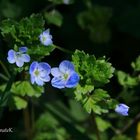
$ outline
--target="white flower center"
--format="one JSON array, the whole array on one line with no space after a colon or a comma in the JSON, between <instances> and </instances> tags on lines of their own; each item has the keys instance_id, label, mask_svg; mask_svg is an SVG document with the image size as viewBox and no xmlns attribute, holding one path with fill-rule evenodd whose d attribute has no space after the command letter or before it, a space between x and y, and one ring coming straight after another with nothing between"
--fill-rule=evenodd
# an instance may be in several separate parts
<instances>
[{"instance_id":1,"label":"white flower center","mask_svg":"<svg viewBox=\"0 0 140 140\"><path fill-rule=\"evenodd\" d=\"M37 68L34 72L35 76L39 76L40 73L38 69Z\"/></svg>"},{"instance_id":2,"label":"white flower center","mask_svg":"<svg viewBox=\"0 0 140 140\"><path fill-rule=\"evenodd\" d=\"M42 39L43 42L45 42L47 38L45 37L47 36L43 36Z\"/></svg>"}]
</instances>

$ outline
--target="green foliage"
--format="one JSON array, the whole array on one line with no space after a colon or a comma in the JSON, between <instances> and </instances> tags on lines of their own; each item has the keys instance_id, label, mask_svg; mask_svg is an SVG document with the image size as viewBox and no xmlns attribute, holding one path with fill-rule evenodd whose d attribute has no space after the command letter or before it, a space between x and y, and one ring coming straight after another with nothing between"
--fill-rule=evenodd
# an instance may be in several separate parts
<instances>
[{"instance_id":1,"label":"green foliage","mask_svg":"<svg viewBox=\"0 0 140 140\"><path fill-rule=\"evenodd\" d=\"M1 0L0 3L0 11L2 16L6 18L15 18L19 17L19 16L21 13L21 7L17 4L15 4L7 0Z\"/></svg>"},{"instance_id":2,"label":"green foliage","mask_svg":"<svg viewBox=\"0 0 140 140\"><path fill-rule=\"evenodd\" d=\"M76 50L72 58L76 70L80 76L80 82L77 86L74 92L76 100L81 101L84 107L88 113L91 113L92 111L98 114L105 113L109 112L108 111L107 106L108 108L108 105L106 101L110 99L110 97L108 93L105 90L98 88L109 82L109 80L113 75L114 69L111 65L111 63L107 62L104 57L102 58L96 59L94 55L85 54L83 51Z\"/></svg>"},{"instance_id":3,"label":"green foliage","mask_svg":"<svg viewBox=\"0 0 140 140\"><path fill-rule=\"evenodd\" d=\"M107 122L109 121L104 120L100 117L96 117L97 126L100 131L103 132L109 128L111 127L111 123Z\"/></svg>"},{"instance_id":4,"label":"green foliage","mask_svg":"<svg viewBox=\"0 0 140 140\"><path fill-rule=\"evenodd\" d=\"M112 15L112 10L110 8L101 6L90 6L90 8L85 11L81 12L78 16L78 23L82 29L83 29L87 30L90 34L90 39L95 42L100 43L104 43L109 41L110 39L111 34L110 30L108 26L108 23Z\"/></svg>"},{"instance_id":5,"label":"green foliage","mask_svg":"<svg viewBox=\"0 0 140 140\"><path fill-rule=\"evenodd\" d=\"M36 125L36 130L37 132L35 137L34 140L47 140L45 139L50 140L64 140L68 138L69 136L66 132L66 130L62 127L60 123L54 116L49 113L44 113L46 114L41 115L39 119L37 120Z\"/></svg>"},{"instance_id":6,"label":"green foliage","mask_svg":"<svg viewBox=\"0 0 140 140\"><path fill-rule=\"evenodd\" d=\"M36 45L34 44L38 42L38 37L43 30L44 28L44 22L45 24L43 17L39 14L36 15L34 14L32 15L28 18L24 18L22 19L18 22L15 21L10 19L4 20L2 21L0 29L1 29L1 33L5 38L8 37L7 39L11 38L12 39L14 44L27 45L27 44L30 45Z\"/></svg>"},{"instance_id":7,"label":"green foliage","mask_svg":"<svg viewBox=\"0 0 140 140\"><path fill-rule=\"evenodd\" d=\"M44 14L46 20L48 24L53 24L59 27L62 25L63 21L63 17L60 12L56 10L53 10L49 12L45 12L45 16Z\"/></svg>"},{"instance_id":8,"label":"green foliage","mask_svg":"<svg viewBox=\"0 0 140 140\"><path fill-rule=\"evenodd\" d=\"M122 71L118 71L117 74L118 80L120 84L121 85L125 87L132 87L138 85L138 78L136 77L132 77L128 74L126 74L126 73Z\"/></svg>"},{"instance_id":9,"label":"green foliage","mask_svg":"<svg viewBox=\"0 0 140 140\"><path fill-rule=\"evenodd\" d=\"M15 94L16 95L21 96L38 97L42 95L40 94L44 92L44 88L40 86L33 85L32 86L30 82L26 81L18 81L14 83L13 84L11 90L11 92Z\"/></svg>"},{"instance_id":10,"label":"green foliage","mask_svg":"<svg viewBox=\"0 0 140 140\"><path fill-rule=\"evenodd\" d=\"M16 108L16 109L20 110L27 107L27 101L17 96L13 96L13 99L14 105Z\"/></svg>"},{"instance_id":11,"label":"green foliage","mask_svg":"<svg viewBox=\"0 0 140 140\"><path fill-rule=\"evenodd\" d=\"M139 55L136 59L136 61L131 63L131 65L135 72L136 71L140 71L140 57Z\"/></svg>"},{"instance_id":12,"label":"green foliage","mask_svg":"<svg viewBox=\"0 0 140 140\"><path fill-rule=\"evenodd\" d=\"M84 86L85 84L90 85L94 85L96 87L100 85L103 85L109 82L109 80L113 75L114 69L111 65L111 63L107 62L104 57L102 58L96 59L94 55L85 54L83 51L76 50L73 56L72 57L73 62L75 66L76 71L78 72L80 76L81 82Z\"/></svg>"},{"instance_id":13,"label":"green foliage","mask_svg":"<svg viewBox=\"0 0 140 140\"><path fill-rule=\"evenodd\" d=\"M36 60L36 58L39 60L48 55L53 51L55 47L54 45L49 45L51 46L46 47L42 45L41 44L39 40L39 35L45 30L44 27L45 22L41 14L32 14L28 19L27 17L22 19L18 22L10 19L4 20L2 22L0 27L1 33L8 43L8 44L10 47L17 46L17 51L18 49L18 47L25 46L29 47L28 48L28 52L33 59Z\"/></svg>"},{"instance_id":14,"label":"green foliage","mask_svg":"<svg viewBox=\"0 0 140 140\"><path fill-rule=\"evenodd\" d=\"M92 111L100 115L102 113L107 113L108 111L106 102L103 101L105 101L110 97L107 93L107 92L101 89L96 89L93 93L93 94L86 97L83 102L84 106L83 106L89 114L90 113L92 112ZM101 102L103 103L100 103Z\"/></svg>"}]
</instances>

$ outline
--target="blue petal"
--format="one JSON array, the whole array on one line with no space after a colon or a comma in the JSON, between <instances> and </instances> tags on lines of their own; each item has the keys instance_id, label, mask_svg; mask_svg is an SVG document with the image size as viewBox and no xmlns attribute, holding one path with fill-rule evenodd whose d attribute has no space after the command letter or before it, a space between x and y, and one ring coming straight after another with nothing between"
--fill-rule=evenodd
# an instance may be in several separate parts
<instances>
[{"instance_id":1,"label":"blue petal","mask_svg":"<svg viewBox=\"0 0 140 140\"><path fill-rule=\"evenodd\" d=\"M51 81L52 86L60 89L65 88L65 82L63 78L54 77Z\"/></svg>"},{"instance_id":2,"label":"blue petal","mask_svg":"<svg viewBox=\"0 0 140 140\"><path fill-rule=\"evenodd\" d=\"M20 59L16 59L16 64L18 67L22 67L24 64L24 62Z\"/></svg>"},{"instance_id":3,"label":"blue petal","mask_svg":"<svg viewBox=\"0 0 140 140\"><path fill-rule=\"evenodd\" d=\"M50 80L50 76L48 75L44 76L46 77L41 77L41 80L45 82L49 82Z\"/></svg>"},{"instance_id":4,"label":"blue petal","mask_svg":"<svg viewBox=\"0 0 140 140\"><path fill-rule=\"evenodd\" d=\"M48 28L47 30L42 33L41 33L39 37L42 44L46 46L53 44L52 37L52 35L50 35L50 30Z\"/></svg>"},{"instance_id":5,"label":"blue petal","mask_svg":"<svg viewBox=\"0 0 140 140\"><path fill-rule=\"evenodd\" d=\"M66 60L65 60L61 62L59 66L60 71L64 73L68 72L71 73L69 72L74 71L74 66L70 61Z\"/></svg>"},{"instance_id":6,"label":"blue petal","mask_svg":"<svg viewBox=\"0 0 140 140\"><path fill-rule=\"evenodd\" d=\"M38 69L42 71L43 70L47 71L46 72L46 74L50 74L51 70L51 68L49 64L44 62L41 62L40 64L39 62Z\"/></svg>"},{"instance_id":7,"label":"blue petal","mask_svg":"<svg viewBox=\"0 0 140 140\"><path fill-rule=\"evenodd\" d=\"M44 34L50 34L50 29L46 29L43 33Z\"/></svg>"},{"instance_id":8,"label":"blue petal","mask_svg":"<svg viewBox=\"0 0 140 140\"><path fill-rule=\"evenodd\" d=\"M35 61L31 63L33 64L30 65L29 73L32 74L37 67L38 66L38 62Z\"/></svg>"},{"instance_id":9,"label":"blue petal","mask_svg":"<svg viewBox=\"0 0 140 140\"><path fill-rule=\"evenodd\" d=\"M53 44L53 42L50 37L48 38L43 42L45 46L48 46Z\"/></svg>"},{"instance_id":10,"label":"blue petal","mask_svg":"<svg viewBox=\"0 0 140 140\"><path fill-rule=\"evenodd\" d=\"M20 46L19 51L23 53L27 52L27 47L21 47Z\"/></svg>"},{"instance_id":11,"label":"blue petal","mask_svg":"<svg viewBox=\"0 0 140 140\"><path fill-rule=\"evenodd\" d=\"M22 56L21 56L23 61L26 62L30 62L30 56L27 54L22 54Z\"/></svg>"},{"instance_id":12,"label":"blue petal","mask_svg":"<svg viewBox=\"0 0 140 140\"><path fill-rule=\"evenodd\" d=\"M34 84L35 80L35 78L32 74L30 78L32 84Z\"/></svg>"},{"instance_id":13,"label":"blue petal","mask_svg":"<svg viewBox=\"0 0 140 140\"><path fill-rule=\"evenodd\" d=\"M15 51L11 49L11 50L8 51L8 55L7 59L9 63L13 63L11 64L15 63L16 59L15 61L15 54L16 52Z\"/></svg>"},{"instance_id":14,"label":"blue petal","mask_svg":"<svg viewBox=\"0 0 140 140\"><path fill-rule=\"evenodd\" d=\"M55 67L51 69L51 73L54 77L58 77L63 75L62 74L59 69L60 68Z\"/></svg>"},{"instance_id":15,"label":"blue petal","mask_svg":"<svg viewBox=\"0 0 140 140\"><path fill-rule=\"evenodd\" d=\"M35 83L36 81L37 85L42 86L44 85L44 83L40 78L36 77L35 78Z\"/></svg>"},{"instance_id":16,"label":"blue petal","mask_svg":"<svg viewBox=\"0 0 140 140\"><path fill-rule=\"evenodd\" d=\"M74 87L78 84L79 80L80 79L78 74L75 72L73 72L73 73L69 78L67 81L66 86L67 88L71 88Z\"/></svg>"},{"instance_id":17,"label":"blue petal","mask_svg":"<svg viewBox=\"0 0 140 140\"><path fill-rule=\"evenodd\" d=\"M128 114L129 107L127 105L123 104L120 104L116 106L115 111L116 112L121 115L125 116L129 115Z\"/></svg>"}]
</instances>

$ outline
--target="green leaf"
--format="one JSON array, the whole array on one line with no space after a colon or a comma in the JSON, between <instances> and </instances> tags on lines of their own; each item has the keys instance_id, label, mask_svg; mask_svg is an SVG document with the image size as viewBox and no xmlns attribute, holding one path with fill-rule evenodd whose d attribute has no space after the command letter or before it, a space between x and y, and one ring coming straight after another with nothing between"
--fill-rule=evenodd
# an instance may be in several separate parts
<instances>
[{"instance_id":1,"label":"green leaf","mask_svg":"<svg viewBox=\"0 0 140 140\"><path fill-rule=\"evenodd\" d=\"M89 94L94 90L94 86L92 85L88 85L82 86L79 84L78 84L75 91L74 90L75 96L75 97L77 101L82 100L83 96L83 95L88 94Z\"/></svg>"},{"instance_id":2,"label":"green leaf","mask_svg":"<svg viewBox=\"0 0 140 140\"><path fill-rule=\"evenodd\" d=\"M135 62L132 62L131 65L135 72L136 71L140 71L140 56L138 56Z\"/></svg>"},{"instance_id":3,"label":"green leaf","mask_svg":"<svg viewBox=\"0 0 140 140\"><path fill-rule=\"evenodd\" d=\"M53 24L59 27L62 25L63 19L63 18L59 11L55 10L51 10L53 11L47 12L45 13L45 17L47 22L49 23L47 24Z\"/></svg>"},{"instance_id":4,"label":"green leaf","mask_svg":"<svg viewBox=\"0 0 140 140\"><path fill-rule=\"evenodd\" d=\"M125 87L128 87L126 86L131 87L138 85L138 81L137 77L135 78L136 77L131 77L130 75L125 73L125 72L122 71L118 71L117 74L118 80L120 84L121 85Z\"/></svg>"},{"instance_id":5,"label":"green leaf","mask_svg":"<svg viewBox=\"0 0 140 140\"><path fill-rule=\"evenodd\" d=\"M51 52L55 49L55 45L46 46L40 45L36 46L34 46L28 49L28 55L29 53L32 57L32 59L36 60L37 59L38 60L44 58L46 56L50 55Z\"/></svg>"},{"instance_id":6,"label":"green leaf","mask_svg":"<svg viewBox=\"0 0 140 140\"><path fill-rule=\"evenodd\" d=\"M73 56L72 55L72 60L75 66L76 71L77 71L80 76L80 81L82 85L93 85L95 87L101 85L103 85L109 82L109 80L113 75L114 69L111 65L111 63L105 61L105 57L98 59L96 59L94 55L85 54L83 51L76 50Z\"/></svg>"},{"instance_id":7,"label":"green leaf","mask_svg":"<svg viewBox=\"0 0 140 140\"><path fill-rule=\"evenodd\" d=\"M111 96L108 94L107 95L107 91L100 89L96 89L93 94L93 99L97 102L104 100L105 100Z\"/></svg>"},{"instance_id":8,"label":"green leaf","mask_svg":"<svg viewBox=\"0 0 140 140\"><path fill-rule=\"evenodd\" d=\"M27 101L26 101L23 99L17 96L15 96L13 97L14 103L15 105L18 110L23 109L27 107Z\"/></svg>"},{"instance_id":9,"label":"green leaf","mask_svg":"<svg viewBox=\"0 0 140 140\"><path fill-rule=\"evenodd\" d=\"M96 121L98 129L102 132L104 132L106 130L110 127L111 127L111 124L107 121L104 120L100 117L96 117Z\"/></svg>"},{"instance_id":10,"label":"green leaf","mask_svg":"<svg viewBox=\"0 0 140 140\"><path fill-rule=\"evenodd\" d=\"M10 39L11 43L13 43L8 45L11 46L15 44L18 44L18 46L25 45L29 44L27 45L29 46L27 47L37 45L35 44L39 43L39 39L38 38L40 34L44 30L44 26L45 22L41 14L32 14L31 16L27 18L27 17L22 19L18 22L11 20L12 19L3 20L1 24L0 29L2 33L2 34L8 42L8 44Z\"/></svg>"},{"instance_id":11,"label":"green leaf","mask_svg":"<svg viewBox=\"0 0 140 140\"><path fill-rule=\"evenodd\" d=\"M41 96L41 94L43 91L44 90L43 87L38 86L34 86L32 85L27 81L20 81L13 83L11 91L13 93L16 95L25 96L26 95L30 97L35 96L33 97L37 97Z\"/></svg>"},{"instance_id":12,"label":"green leaf","mask_svg":"<svg viewBox=\"0 0 140 140\"><path fill-rule=\"evenodd\" d=\"M105 106L102 106L98 105L96 99L95 101L93 96L91 96L89 97L83 101L83 106L88 113L91 113L92 111L97 114L101 115L101 113L106 113L109 111L103 107Z\"/></svg>"}]
</instances>

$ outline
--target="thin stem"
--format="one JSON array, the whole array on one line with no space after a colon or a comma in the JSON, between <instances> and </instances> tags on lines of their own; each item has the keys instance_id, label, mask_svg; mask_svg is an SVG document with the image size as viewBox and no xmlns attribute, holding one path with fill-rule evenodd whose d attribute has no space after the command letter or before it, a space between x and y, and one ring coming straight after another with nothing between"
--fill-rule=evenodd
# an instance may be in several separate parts
<instances>
[{"instance_id":1,"label":"thin stem","mask_svg":"<svg viewBox=\"0 0 140 140\"><path fill-rule=\"evenodd\" d=\"M0 78L5 79L3 80L8 81L9 80L8 77L7 78L4 74L0 73Z\"/></svg>"},{"instance_id":2,"label":"thin stem","mask_svg":"<svg viewBox=\"0 0 140 140\"><path fill-rule=\"evenodd\" d=\"M9 77L10 77L10 73L8 71L6 67L0 59L0 64L7 75Z\"/></svg>"},{"instance_id":3,"label":"thin stem","mask_svg":"<svg viewBox=\"0 0 140 140\"><path fill-rule=\"evenodd\" d=\"M33 101L31 103L31 119L32 127L32 131L34 131L35 119L35 113Z\"/></svg>"},{"instance_id":4,"label":"thin stem","mask_svg":"<svg viewBox=\"0 0 140 140\"><path fill-rule=\"evenodd\" d=\"M30 140L32 139L32 134L30 124L30 116L29 112L28 107L23 110L24 122L26 133L27 139Z\"/></svg>"},{"instance_id":5,"label":"thin stem","mask_svg":"<svg viewBox=\"0 0 140 140\"><path fill-rule=\"evenodd\" d=\"M54 47L62 51L63 52L70 54L73 54L73 52L71 51L58 46L56 46Z\"/></svg>"},{"instance_id":6,"label":"thin stem","mask_svg":"<svg viewBox=\"0 0 140 140\"><path fill-rule=\"evenodd\" d=\"M126 130L127 132L127 128L128 130L131 126L132 125L139 119L140 119L140 111L135 117L134 119L129 122L120 130L118 134L121 134L125 132Z\"/></svg>"},{"instance_id":7,"label":"thin stem","mask_svg":"<svg viewBox=\"0 0 140 140\"><path fill-rule=\"evenodd\" d=\"M96 134L97 140L101 140L98 127L97 124L95 116L95 115L92 111L91 116L91 118L92 122L95 127Z\"/></svg>"}]
</instances>

